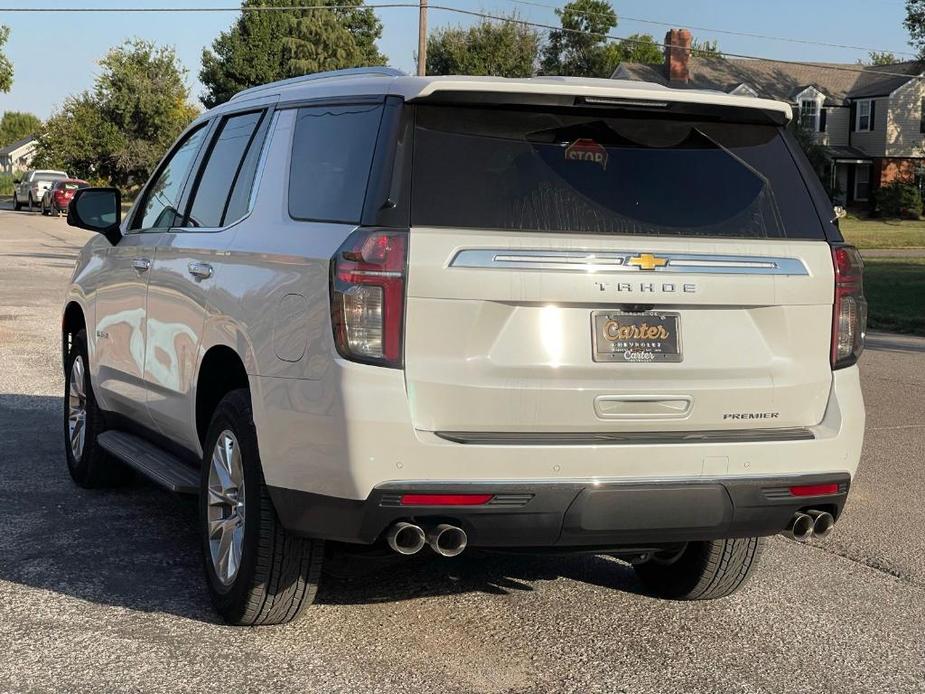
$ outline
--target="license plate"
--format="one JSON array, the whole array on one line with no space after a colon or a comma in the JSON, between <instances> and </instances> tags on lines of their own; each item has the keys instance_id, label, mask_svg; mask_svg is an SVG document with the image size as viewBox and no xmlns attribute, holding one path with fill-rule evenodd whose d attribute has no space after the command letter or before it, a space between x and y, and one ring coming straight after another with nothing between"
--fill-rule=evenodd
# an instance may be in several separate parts
<instances>
[{"instance_id":1,"label":"license plate","mask_svg":"<svg viewBox=\"0 0 925 694\"><path fill-rule=\"evenodd\" d=\"M667 312L626 313L617 311L594 311L591 319L593 335L593 360L597 362L630 362L634 363L677 362L682 361L679 314Z\"/></svg>"}]
</instances>

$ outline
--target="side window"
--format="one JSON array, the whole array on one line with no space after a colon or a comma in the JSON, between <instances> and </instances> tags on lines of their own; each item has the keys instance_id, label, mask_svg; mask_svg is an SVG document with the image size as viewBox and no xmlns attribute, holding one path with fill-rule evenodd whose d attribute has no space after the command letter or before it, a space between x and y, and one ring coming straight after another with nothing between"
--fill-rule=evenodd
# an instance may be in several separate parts
<instances>
[{"instance_id":1,"label":"side window","mask_svg":"<svg viewBox=\"0 0 925 694\"><path fill-rule=\"evenodd\" d=\"M255 136L264 118L264 112L259 111L230 116L224 119L213 142L198 182L186 226L213 228L235 221L246 212L246 204L242 212L240 204L236 204L235 210L229 209L233 191L246 184L241 178L244 166L252 150L260 150ZM247 174L250 178L251 183L254 175ZM249 198L249 186L247 192Z\"/></svg>"},{"instance_id":2,"label":"side window","mask_svg":"<svg viewBox=\"0 0 925 694\"><path fill-rule=\"evenodd\" d=\"M203 142L207 129L204 124L187 135L185 139L177 146L146 189L140 210L133 219L130 229L165 229L176 225L181 216L177 207L188 174Z\"/></svg>"},{"instance_id":3,"label":"side window","mask_svg":"<svg viewBox=\"0 0 925 694\"><path fill-rule=\"evenodd\" d=\"M382 104L358 104L339 106L313 106L299 109L294 135L289 185L289 212L293 218L307 220L356 223L360 220L383 108Z\"/></svg>"}]
</instances>

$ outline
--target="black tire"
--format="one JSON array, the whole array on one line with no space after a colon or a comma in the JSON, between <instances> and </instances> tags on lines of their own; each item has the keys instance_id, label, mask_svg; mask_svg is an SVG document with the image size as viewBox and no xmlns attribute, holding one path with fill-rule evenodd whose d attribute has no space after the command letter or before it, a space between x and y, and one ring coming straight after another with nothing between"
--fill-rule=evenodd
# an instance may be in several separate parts
<instances>
[{"instance_id":1,"label":"black tire","mask_svg":"<svg viewBox=\"0 0 925 694\"><path fill-rule=\"evenodd\" d=\"M50 212L49 211L46 207L44 203L44 197L41 204L41 214L44 216L48 216Z\"/></svg>"},{"instance_id":2,"label":"black tire","mask_svg":"<svg viewBox=\"0 0 925 694\"><path fill-rule=\"evenodd\" d=\"M35 211L34 210L34 199L31 193L30 192L28 199L28 205L30 213Z\"/></svg>"},{"instance_id":3,"label":"black tire","mask_svg":"<svg viewBox=\"0 0 925 694\"><path fill-rule=\"evenodd\" d=\"M14 210L17 211L21 211L23 206L21 202L19 202L18 197L14 192L13 204L14 202Z\"/></svg>"},{"instance_id":4,"label":"black tire","mask_svg":"<svg viewBox=\"0 0 925 694\"><path fill-rule=\"evenodd\" d=\"M88 368L87 343L85 330L80 330L73 338L70 349L65 360L65 384L63 414L63 428L66 458L68 470L73 480L82 487L95 488L121 485L131 478L131 471L112 457L98 445L97 438L104 430L104 420L93 393ZM71 443L71 432L69 420L69 404L72 379L74 375L73 364L79 357L83 362L83 388L85 408L84 433L84 441L79 457L75 456Z\"/></svg>"},{"instance_id":5,"label":"black tire","mask_svg":"<svg viewBox=\"0 0 925 694\"><path fill-rule=\"evenodd\" d=\"M303 607L313 602L319 585L324 552L324 541L291 536L280 524L266 486L260 461L249 390L239 388L225 396L214 411L204 447L200 495L200 533L207 584L215 608L228 624L247 626L281 624L289 622L298 616ZM242 462L244 485L244 533L238 570L227 586L219 579L211 555L207 511L209 476L213 451L221 433L231 430L237 442Z\"/></svg>"},{"instance_id":6,"label":"black tire","mask_svg":"<svg viewBox=\"0 0 925 694\"><path fill-rule=\"evenodd\" d=\"M634 565L635 572L645 586L661 597L679 600L708 600L728 596L740 588L752 574L758 563L764 538L742 538L700 542L691 542L679 553L671 557L654 557L647 562Z\"/></svg>"}]
</instances>

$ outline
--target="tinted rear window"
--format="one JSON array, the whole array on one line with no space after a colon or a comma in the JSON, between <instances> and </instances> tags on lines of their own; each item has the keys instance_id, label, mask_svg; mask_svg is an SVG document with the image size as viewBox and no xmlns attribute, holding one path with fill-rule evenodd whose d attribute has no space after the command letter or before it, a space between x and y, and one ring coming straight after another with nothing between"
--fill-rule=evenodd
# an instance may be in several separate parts
<instances>
[{"instance_id":1,"label":"tinted rear window","mask_svg":"<svg viewBox=\"0 0 925 694\"><path fill-rule=\"evenodd\" d=\"M294 135L289 187L289 210L292 217L305 220L358 223L360 220L383 108L381 104L358 104L343 106L313 106L299 109Z\"/></svg>"},{"instance_id":2,"label":"tinted rear window","mask_svg":"<svg viewBox=\"0 0 925 694\"><path fill-rule=\"evenodd\" d=\"M592 233L707 236L741 238L825 238L807 189L777 126L609 116L605 114L432 106L419 106L416 113L413 164L412 224L426 226Z\"/></svg>"}]
</instances>

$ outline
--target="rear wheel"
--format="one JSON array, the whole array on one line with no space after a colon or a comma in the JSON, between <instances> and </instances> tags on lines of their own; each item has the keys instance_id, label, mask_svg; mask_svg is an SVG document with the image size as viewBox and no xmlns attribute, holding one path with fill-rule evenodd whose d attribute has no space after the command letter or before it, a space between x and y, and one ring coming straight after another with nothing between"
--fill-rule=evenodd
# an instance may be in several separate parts
<instances>
[{"instance_id":1,"label":"rear wheel","mask_svg":"<svg viewBox=\"0 0 925 694\"><path fill-rule=\"evenodd\" d=\"M34 200L34 199L31 193L30 193L28 197L28 204L29 210L30 212L34 212L35 205Z\"/></svg>"},{"instance_id":2,"label":"rear wheel","mask_svg":"<svg viewBox=\"0 0 925 694\"><path fill-rule=\"evenodd\" d=\"M47 216L49 214L49 210L46 207L45 202L43 197L41 205L41 212L43 216Z\"/></svg>"},{"instance_id":3,"label":"rear wheel","mask_svg":"<svg viewBox=\"0 0 925 694\"><path fill-rule=\"evenodd\" d=\"M691 542L678 549L655 554L646 562L634 565L635 572L644 585L660 596L680 600L707 600L728 596L741 587L751 575L757 564L763 542L763 538L741 538L701 542Z\"/></svg>"},{"instance_id":4,"label":"rear wheel","mask_svg":"<svg viewBox=\"0 0 925 694\"><path fill-rule=\"evenodd\" d=\"M280 524L265 484L260 461L249 393L246 389L238 389L225 396L214 412L204 448L200 496L200 528L206 576L211 597L216 609L228 623L238 625L261 625L286 623L295 618L303 607L313 602L319 583L324 550L324 542L289 535Z\"/></svg>"},{"instance_id":5,"label":"rear wheel","mask_svg":"<svg viewBox=\"0 0 925 694\"><path fill-rule=\"evenodd\" d=\"M131 477L130 470L108 455L97 443L97 437L103 430L102 414L97 405L89 377L86 334L82 329L74 336L66 361L66 378L64 404L64 430L66 458L69 472L74 481L80 486L90 488L109 486L121 484Z\"/></svg>"}]
</instances>

